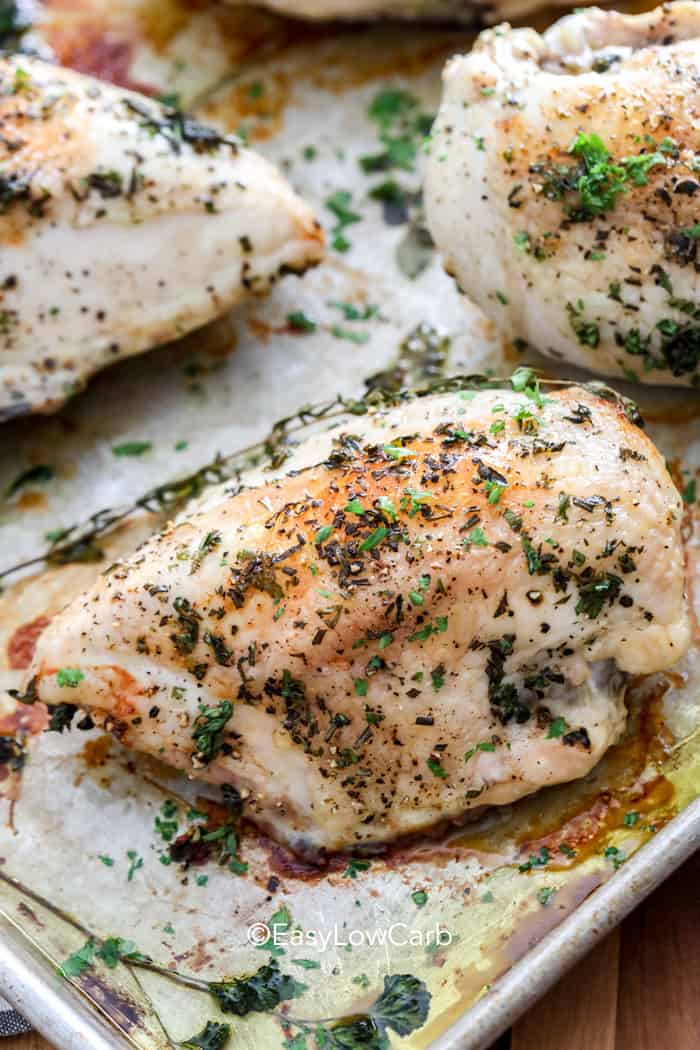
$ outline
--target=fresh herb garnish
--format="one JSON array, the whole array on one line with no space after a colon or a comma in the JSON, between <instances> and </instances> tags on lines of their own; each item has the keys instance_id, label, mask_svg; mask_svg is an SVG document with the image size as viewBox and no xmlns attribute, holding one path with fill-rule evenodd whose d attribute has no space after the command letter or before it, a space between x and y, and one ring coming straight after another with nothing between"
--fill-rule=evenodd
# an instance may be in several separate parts
<instances>
[{"instance_id":1,"label":"fresh herb garnish","mask_svg":"<svg viewBox=\"0 0 700 1050\"><path fill-rule=\"evenodd\" d=\"M220 752L224 746L225 734L225 729L233 713L233 704L229 701L223 701L218 705L212 708L200 703L197 717L194 723L192 736L195 746L195 756L198 761L204 764L211 762Z\"/></svg>"},{"instance_id":2,"label":"fresh herb garnish","mask_svg":"<svg viewBox=\"0 0 700 1050\"><path fill-rule=\"evenodd\" d=\"M519 871L522 873L531 871L534 868L546 866L550 859L550 854L548 848L543 846L540 849L536 855L531 855L528 860L519 865Z\"/></svg>"},{"instance_id":3,"label":"fresh herb garnish","mask_svg":"<svg viewBox=\"0 0 700 1050\"><path fill-rule=\"evenodd\" d=\"M68 957L59 967L61 973L67 978L79 977L84 972L92 966L96 947L95 941L91 938L77 951Z\"/></svg>"},{"instance_id":4,"label":"fresh herb garnish","mask_svg":"<svg viewBox=\"0 0 700 1050\"><path fill-rule=\"evenodd\" d=\"M66 667L58 670L56 676L57 685L60 687L77 688L80 683L84 680L85 676L83 672L79 669Z\"/></svg>"},{"instance_id":5,"label":"fresh herb garnish","mask_svg":"<svg viewBox=\"0 0 700 1050\"><path fill-rule=\"evenodd\" d=\"M120 457L136 457L144 454L152 449L152 443L148 441L129 441L112 447L112 451L115 456Z\"/></svg>"},{"instance_id":6,"label":"fresh herb garnish","mask_svg":"<svg viewBox=\"0 0 700 1050\"><path fill-rule=\"evenodd\" d=\"M370 861L351 858L342 876L346 878L356 879L359 872L370 870L371 863Z\"/></svg>"},{"instance_id":7,"label":"fresh herb garnish","mask_svg":"<svg viewBox=\"0 0 700 1050\"><path fill-rule=\"evenodd\" d=\"M26 470L16 477L6 489L6 496L10 497L14 495L22 488L31 484L42 484L51 481L55 476L54 468L46 464L40 464Z\"/></svg>"},{"instance_id":8,"label":"fresh herb garnish","mask_svg":"<svg viewBox=\"0 0 700 1050\"><path fill-rule=\"evenodd\" d=\"M299 310L287 314L287 321L291 329L296 332L311 333L316 331L317 327L317 323L308 317L304 312Z\"/></svg>"},{"instance_id":9,"label":"fresh herb garnish","mask_svg":"<svg viewBox=\"0 0 700 1050\"><path fill-rule=\"evenodd\" d=\"M435 777L442 779L447 779L448 774L442 765L439 759L432 755L428 758L427 763L428 767Z\"/></svg>"},{"instance_id":10,"label":"fresh herb garnish","mask_svg":"<svg viewBox=\"0 0 700 1050\"><path fill-rule=\"evenodd\" d=\"M561 717L557 717L549 724L546 736L547 739L558 738L562 737L566 730L566 723L565 719Z\"/></svg>"},{"instance_id":11,"label":"fresh herb garnish","mask_svg":"<svg viewBox=\"0 0 700 1050\"><path fill-rule=\"evenodd\" d=\"M626 855L618 847L610 846L604 850L604 858L611 861L615 870L619 869L626 859Z\"/></svg>"},{"instance_id":12,"label":"fresh herb garnish","mask_svg":"<svg viewBox=\"0 0 700 1050\"><path fill-rule=\"evenodd\" d=\"M378 526L370 535L366 537L360 545L358 549L362 552L370 551L377 547L386 537L388 533L388 529L384 526Z\"/></svg>"},{"instance_id":13,"label":"fresh herb garnish","mask_svg":"<svg viewBox=\"0 0 700 1050\"><path fill-rule=\"evenodd\" d=\"M127 854L130 864L127 875L127 881L132 882L135 872L143 868L144 862L142 858L138 856L137 852L134 850L128 850Z\"/></svg>"},{"instance_id":14,"label":"fresh herb garnish","mask_svg":"<svg viewBox=\"0 0 700 1050\"><path fill-rule=\"evenodd\" d=\"M326 199L325 204L328 209L336 217L336 222L332 230L332 247L339 252L347 252L352 246L343 233L347 227L361 221L361 216L350 207L352 203L352 195L349 191L339 190Z\"/></svg>"},{"instance_id":15,"label":"fresh herb garnish","mask_svg":"<svg viewBox=\"0 0 700 1050\"><path fill-rule=\"evenodd\" d=\"M479 752L494 752L496 748L494 741L482 741L466 751L464 757L464 761L468 762L473 756Z\"/></svg>"},{"instance_id":16,"label":"fresh herb garnish","mask_svg":"<svg viewBox=\"0 0 700 1050\"><path fill-rule=\"evenodd\" d=\"M229 1025L211 1021L208 1021L201 1032L178 1044L186 1050L222 1050L230 1038L231 1030Z\"/></svg>"},{"instance_id":17,"label":"fresh herb garnish","mask_svg":"<svg viewBox=\"0 0 700 1050\"><path fill-rule=\"evenodd\" d=\"M243 1016L252 1013L272 1010L282 1002L299 997L307 990L307 986L288 975L281 972L277 961L273 958L269 963L262 966L253 975L208 983L208 987L223 1012Z\"/></svg>"}]
</instances>

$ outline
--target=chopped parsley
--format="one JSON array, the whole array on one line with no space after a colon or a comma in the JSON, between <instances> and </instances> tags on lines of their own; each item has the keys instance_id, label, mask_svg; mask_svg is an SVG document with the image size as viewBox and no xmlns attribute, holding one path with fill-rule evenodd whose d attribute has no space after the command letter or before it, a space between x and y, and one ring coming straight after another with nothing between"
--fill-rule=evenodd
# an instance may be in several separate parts
<instances>
[{"instance_id":1,"label":"chopped parsley","mask_svg":"<svg viewBox=\"0 0 700 1050\"><path fill-rule=\"evenodd\" d=\"M142 960L145 958L136 948L134 942L117 937L109 937L103 943L100 948L96 950L95 956L103 961L109 969L115 969L121 960Z\"/></svg>"},{"instance_id":2,"label":"chopped parsley","mask_svg":"<svg viewBox=\"0 0 700 1050\"><path fill-rule=\"evenodd\" d=\"M546 866L550 859L550 854L548 848L543 846L536 855L531 855L528 860L520 864L518 869L521 873L528 872L538 867L542 867Z\"/></svg>"},{"instance_id":3,"label":"chopped parsley","mask_svg":"<svg viewBox=\"0 0 700 1050\"><path fill-rule=\"evenodd\" d=\"M614 846L609 846L604 851L604 858L611 861L615 870L619 869L626 859L626 855L618 848Z\"/></svg>"},{"instance_id":4,"label":"chopped parsley","mask_svg":"<svg viewBox=\"0 0 700 1050\"><path fill-rule=\"evenodd\" d=\"M303 311L299 310L287 314L286 320L293 331L300 333L311 333L317 331L317 323L307 316Z\"/></svg>"},{"instance_id":5,"label":"chopped parsley","mask_svg":"<svg viewBox=\"0 0 700 1050\"><path fill-rule=\"evenodd\" d=\"M441 779L447 779L448 774L442 765L439 759L432 755L427 760L428 767L434 776Z\"/></svg>"},{"instance_id":6,"label":"chopped parsley","mask_svg":"<svg viewBox=\"0 0 700 1050\"><path fill-rule=\"evenodd\" d=\"M339 301L329 301L329 306L342 312L343 316L346 321L365 321L379 316L379 307L375 305L370 305L360 308L351 303Z\"/></svg>"},{"instance_id":7,"label":"chopped parsley","mask_svg":"<svg viewBox=\"0 0 700 1050\"><path fill-rule=\"evenodd\" d=\"M390 521L394 522L396 519L396 511L392 502L387 496L381 496L377 501L377 507L385 514L386 514Z\"/></svg>"},{"instance_id":8,"label":"chopped parsley","mask_svg":"<svg viewBox=\"0 0 700 1050\"><path fill-rule=\"evenodd\" d=\"M401 446L391 444L389 445L384 445L383 450L386 455L395 460L400 460L407 458L414 457L417 453L410 449L405 448Z\"/></svg>"},{"instance_id":9,"label":"chopped parsley","mask_svg":"<svg viewBox=\"0 0 700 1050\"><path fill-rule=\"evenodd\" d=\"M53 480L55 476L55 471L52 467L46 464L40 464L26 470L16 477L9 485L6 490L6 496L10 497L17 493L22 488L31 484L42 484Z\"/></svg>"},{"instance_id":10,"label":"chopped parsley","mask_svg":"<svg viewBox=\"0 0 700 1050\"><path fill-rule=\"evenodd\" d=\"M444 672L445 670L444 665L441 664L431 672L431 680L434 691L439 692L442 688L444 684Z\"/></svg>"},{"instance_id":11,"label":"chopped parsley","mask_svg":"<svg viewBox=\"0 0 700 1050\"><path fill-rule=\"evenodd\" d=\"M233 713L233 704L229 701L223 701L218 705L212 708L200 703L197 717L194 723L192 735L195 746L195 756L200 763L208 764L224 749L225 729Z\"/></svg>"},{"instance_id":12,"label":"chopped parsley","mask_svg":"<svg viewBox=\"0 0 700 1050\"><path fill-rule=\"evenodd\" d=\"M289 960L291 964L300 966L302 968L307 970L320 969L321 965L318 961L304 958L296 958Z\"/></svg>"},{"instance_id":13,"label":"chopped parsley","mask_svg":"<svg viewBox=\"0 0 700 1050\"><path fill-rule=\"evenodd\" d=\"M96 947L94 940L91 938L78 950L61 963L59 968L62 974L67 978L72 978L81 976L84 972L92 966Z\"/></svg>"},{"instance_id":14,"label":"chopped parsley","mask_svg":"<svg viewBox=\"0 0 700 1050\"><path fill-rule=\"evenodd\" d=\"M618 162L614 161L600 136L595 133L580 132L567 152L577 161L572 165L560 164L549 167L534 164L531 170L543 181L543 191L546 198L555 201L563 201L565 218L571 222L584 222L614 210L618 197L628 191L627 182L637 186L647 185L649 172L652 168L666 164L665 150L625 157Z\"/></svg>"},{"instance_id":15,"label":"chopped parsley","mask_svg":"<svg viewBox=\"0 0 700 1050\"><path fill-rule=\"evenodd\" d=\"M358 873L369 870L371 866L371 862L367 860L363 860L351 858L342 876L346 878L356 879L358 874Z\"/></svg>"},{"instance_id":16,"label":"chopped parsley","mask_svg":"<svg viewBox=\"0 0 700 1050\"><path fill-rule=\"evenodd\" d=\"M494 752L496 748L494 741L483 741L476 744L476 745L465 752L464 759L465 763L469 761L473 756L479 752Z\"/></svg>"},{"instance_id":17,"label":"chopped parsley","mask_svg":"<svg viewBox=\"0 0 700 1050\"><path fill-rule=\"evenodd\" d=\"M356 331L345 328L337 324L333 324L330 330L332 335L336 338L351 342L360 345L367 343L370 338L370 333L363 331Z\"/></svg>"},{"instance_id":18,"label":"chopped parsley","mask_svg":"<svg viewBox=\"0 0 700 1050\"><path fill-rule=\"evenodd\" d=\"M489 544L483 529L480 527L474 527L467 535L462 543L468 552L472 546L484 547L488 547Z\"/></svg>"},{"instance_id":19,"label":"chopped parsley","mask_svg":"<svg viewBox=\"0 0 700 1050\"><path fill-rule=\"evenodd\" d=\"M84 680L85 676L83 672L79 669L66 667L58 670L56 676L57 685L60 687L76 688Z\"/></svg>"},{"instance_id":20,"label":"chopped parsley","mask_svg":"<svg viewBox=\"0 0 700 1050\"><path fill-rule=\"evenodd\" d=\"M142 858L138 856L137 852L134 850L128 850L127 854L130 864L127 875L127 881L131 882L136 871L137 871L143 868L144 862Z\"/></svg>"},{"instance_id":21,"label":"chopped parsley","mask_svg":"<svg viewBox=\"0 0 700 1050\"><path fill-rule=\"evenodd\" d=\"M549 724L548 731L546 735L546 739L558 738L562 737L566 730L566 723L565 719L561 717L557 717Z\"/></svg>"},{"instance_id":22,"label":"chopped parsley","mask_svg":"<svg viewBox=\"0 0 700 1050\"><path fill-rule=\"evenodd\" d=\"M388 533L388 529L384 526L378 526L370 535L366 537L360 545L358 549L362 552L370 551L377 547L386 537Z\"/></svg>"},{"instance_id":23,"label":"chopped parsley","mask_svg":"<svg viewBox=\"0 0 700 1050\"><path fill-rule=\"evenodd\" d=\"M585 321L583 318L584 310L584 303L580 298L575 305L568 301L566 307L569 323L577 338L579 344L590 347L594 349L598 347L600 343L600 331L598 325L592 322Z\"/></svg>"},{"instance_id":24,"label":"chopped parsley","mask_svg":"<svg viewBox=\"0 0 700 1050\"><path fill-rule=\"evenodd\" d=\"M335 250L343 253L348 251L351 245L345 236L345 231L349 226L361 221L361 216L350 207L352 203L352 195L349 191L339 190L326 199L325 206L336 217L336 222L332 230L332 246Z\"/></svg>"},{"instance_id":25,"label":"chopped parsley","mask_svg":"<svg viewBox=\"0 0 700 1050\"><path fill-rule=\"evenodd\" d=\"M272 958L269 963L261 967L253 974L247 977L233 978L208 984L208 989L216 1000L222 1012L243 1016L255 1012L264 1012L272 1010L282 1002L299 997L307 990L307 986L297 981L292 976L280 972L277 960Z\"/></svg>"},{"instance_id":26,"label":"chopped parsley","mask_svg":"<svg viewBox=\"0 0 700 1050\"><path fill-rule=\"evenodd\" d=\"M622 584L620 577L610 573L596 575L579 587L579 598L575 608L576 615L584 614L593 620L598 617L606 603L612 605L619 595Z\"/></svg>"},{"instance_id":27,"label":"chopped parsley","mask_svg":"<svg viewBox=\"0 0 700 1050\"><path fill-rule=\"evenodd\" d=\"M202 1031L177 1045L187 1050L223 1050L231 1035L231 1029L229 1025L208 1020Z\"/></svg>"},{"instance_id":28,"label":"chopped parsley","mask_svg":"<svg viewBox=\"0 0 700 1050\"><path fill-rule=\"evenodd\" d=\"M365 508L359 500L355 498L349 501L344 508L344 512L354 514L360 516L366 514Z\"/></svg>"},{"instance_id":29,"label":"chopped parsley","mask_svg":"<svg viewBox=\"0 0 700 1050\"><path fill-rule=\"evenodd\" d=\"M112 447L112 451L115 456L120 457L136 457L144 454L152 449L152 443L148 441L129 441Z\"/></svg>"}]
</instances>

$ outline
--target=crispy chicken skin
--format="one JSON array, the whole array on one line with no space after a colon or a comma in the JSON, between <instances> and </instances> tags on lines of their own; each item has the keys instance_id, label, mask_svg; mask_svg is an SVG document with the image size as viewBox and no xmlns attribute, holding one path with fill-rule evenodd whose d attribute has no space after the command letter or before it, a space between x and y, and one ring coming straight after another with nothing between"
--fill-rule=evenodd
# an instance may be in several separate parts
<instances>
[{"instance_id":1,"label":"crispy chicken skin","mask_svg":"<svg viewBox=\"0 0 700 1050\"><path fill-rule=\"evenodd\" d=\"M648 383L696 386L700 381L700 247L700 100L696 87L700 71L700 9L695 3L673 3L637 17L593 8L564 18L544 33L502 26L482 33L470 54L453 58L445 70L443 99L432 137L426 187L428 225L461 289L487 312L509 339L522 339L546 354L607 375L624 376Z\"/></svg>"},{"instance_id":2,"label":"crispy chicken skin","mask_svg":"<svg viewBox=\"0 0 700 1050\"><path fill-rule=\"evenodd\" d=\"M32 410L53 411L94 372L121 357L136 354L215 318L248 294L264 293L281 272L301 271L320 260L323 238L310 210L272 166L256 154L146 98L62 68L23 56L0 59L0 420Z\"/></svg>"},{"instance_id":3,"label":"crispy chicken skin","mask_svg":"<svg viewBox=\"0 0 700 1050\"><path fill-rule=\"evenodd\" d=\"M110 571L54 619L39 639L28 688L40 701L77 704L130 748L148 752L206 782L235 785L245 799L248 816L298 851L310 854L384 842L486 804L506 804L541 787L585 775L624 728L624 672L645 673L669 667L684 654L688 636L679 535L680 501L660 453L616 403L575 387L542 397L532 388L432 396L374 416L361 438L341 433L329 454L310 444L299 456L300 469L250 489L217 488L195 509Z\"/></svg>"}]
</instances>

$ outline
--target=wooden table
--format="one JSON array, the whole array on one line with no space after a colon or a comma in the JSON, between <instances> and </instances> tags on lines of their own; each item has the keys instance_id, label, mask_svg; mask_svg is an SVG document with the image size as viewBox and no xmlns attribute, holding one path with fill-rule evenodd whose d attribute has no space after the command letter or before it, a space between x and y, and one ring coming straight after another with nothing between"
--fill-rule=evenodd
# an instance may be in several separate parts
<instances>
[{"instance_id":1,"label":"wooden table","mask_svg":"<svg viewBox=\"0 0 700 1050\"><path fill-rule=\"evenodd\" d=\"M700 1050L700 856L699 852L546 996L491 1050ZM33 1034L0 1041L0 1050L51 1050L49 1042Z\"/></svg>"}]
</instances>

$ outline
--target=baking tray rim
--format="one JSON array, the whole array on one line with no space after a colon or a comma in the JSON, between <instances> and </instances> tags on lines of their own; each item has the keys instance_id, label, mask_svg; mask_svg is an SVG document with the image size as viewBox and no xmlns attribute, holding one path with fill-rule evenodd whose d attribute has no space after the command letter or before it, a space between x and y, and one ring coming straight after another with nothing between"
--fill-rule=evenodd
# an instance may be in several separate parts
<instances>
[{"instance_id":1,"label":"baking tray rim","mask_svg":"<svg viewBox=\"0 0 700 1050\"><path fill-rule=\"evenodd\" d=\"M609 880L600 886L493 984L492 988L431 1044L430 1050L484 1050L555 983L700 846L700 800L699 796L636 852ZM131 1041L118 1031L70 984L52 976L27 937L6 919L0 915L0 991L57 1050L123 1050Z\"/></svg>"}]
</instances>

